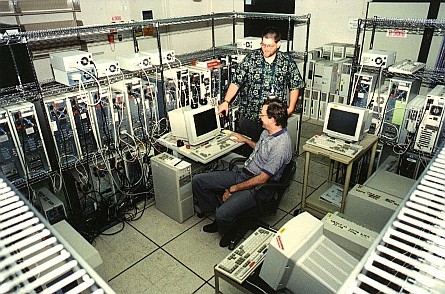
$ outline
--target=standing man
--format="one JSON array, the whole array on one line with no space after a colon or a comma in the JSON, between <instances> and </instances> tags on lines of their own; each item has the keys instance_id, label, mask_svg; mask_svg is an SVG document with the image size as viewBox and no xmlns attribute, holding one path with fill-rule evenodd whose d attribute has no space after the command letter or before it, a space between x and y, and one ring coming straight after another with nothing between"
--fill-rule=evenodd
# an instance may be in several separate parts
<instances>
[{"instance_id":1,"label":"standing man","mask_svg":"<svg viewBox=\"0 0 445 294\"><path fill-rule=\"evenodd\" d=\"M192 190L202 212L215 212L215 221L203 227L203 231L211 233L218 232L222 235L220 242L221 247L228 246L234 236L233 227L236 223L236 217L257 204L254 194L254 188L272 179L276 181L280 179L285 168L292 158L291 141L286 129L288 116L286 104L276 99L265 100L260 112L256 114L260 119L264 129L260 136L259 141L255 142L245 137L235 133L238 142L244 142L254 149L252 153L246 161L242 171L216 171L194 175L192 179ZM264 195L265 199L274 195Z\"/></svg>"},{"instance_id":2,"label":"standing man","mask_svg":"<svg viewBox=\"0 0 445 294\"><path fill-rule=\"evenodd\" d=\"M224 113L228 113L229 106L239 90L239 104L240 118L237 131L249 137L254 141L257 141L262 131L261 123L257 115L260 111L264 100L275 98L287 103L287 93L289 90L289 98L287 112L289 116L293 113L299 95L299 91L304 85L296 63L288 53L280 52L279 49L281 45L281 34L275 27L268 27L263 32L262 37L261 50L256 50L246 56L244 60L238 66L229 86L223 102L219 105L218 110L219 114Z\"/></svg>"}]
</instances>

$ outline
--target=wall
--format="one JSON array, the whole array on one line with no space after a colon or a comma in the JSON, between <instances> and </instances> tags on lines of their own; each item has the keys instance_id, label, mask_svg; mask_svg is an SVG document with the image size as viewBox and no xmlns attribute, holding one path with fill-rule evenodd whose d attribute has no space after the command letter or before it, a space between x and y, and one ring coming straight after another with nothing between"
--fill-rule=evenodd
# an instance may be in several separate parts
<instances>
[{"instance_id":1,"label":"wall","mask_svg":"<svg viewBox=\"0 0 445 294\"><path fill-rule=\"evenodd\" d=\"M349 23L352 19L365 18L367 7L369 2L368 18L375 16L383 17L404 18L419 18L423 19L427 17L428 7L429 3L383 3L373 2L369 0L342 0L318 1L296 0L296 14L311 14L311 19L309 45L309 49L317 48L326 43L333 42L343 42L354 43L356 36L356 29L349 29ZM384 32L376 35L374 48L379 49L393 50L397 52L397 60L407 59L416 60L418 55L422 37L422 35L408 35L406 39L401 39L387 38ZM429 57L427 63L428 66L434 66L438 56L443 37L434 37L432 43ZM445 4L441 3L438 19L445 19ZM304 45L297 41L294 49L300 51L304 49ZM366 38L364 49L369 49L369 38ZM298 35L294 35L295 40L298 40Z\"/></svg>"},{"instance_id":2,"label":"wall","mask_svg":"<svg viewBox=\"0 0 445 294\"><path fill-rule=\"evenodd\" d=\"M334 42L355 43L355 29L349 29L348 23L353 19L364 18L366 11L366 3L370 0L345 0L337 1L333 0L327 1L316 1L296 0L295 6L296 14L311 14L309 45L309 49L320 47L325 43ZM304 47L296 41L296 45L295 50L302 51ZM298 36L295 36L295 41L298 40Z\"/></svg>"}]
</instances>

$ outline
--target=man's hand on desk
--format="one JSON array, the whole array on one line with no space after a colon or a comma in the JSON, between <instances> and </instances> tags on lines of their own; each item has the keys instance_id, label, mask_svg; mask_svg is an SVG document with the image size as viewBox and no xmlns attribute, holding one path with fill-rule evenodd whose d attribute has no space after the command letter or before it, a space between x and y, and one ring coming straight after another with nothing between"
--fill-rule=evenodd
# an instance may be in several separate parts
<instances>
[{"instance_id":1,"label":"man's hand on desk","mask_svg":"<svg viewBox=\"0 0 445 294\"><path fill-rule=\"evenodd\" d=\"M235 132L232 132L230 135L230 139L233 141L240 143L241 143L245 142L246 138L240 134Z\"/></svg>"},{"instance_id":2,"label":"man's hand on desk","mask_svg":"<svg viewBox=\"0 0 445 294\"><path fill-rule=\"evenodd\" d=\"M248 145L252 148L254 148L256 143L243 135L235 132L234 132L230 134L232 140L239 143L244 143Z\"/></svg>"}]
</instances>

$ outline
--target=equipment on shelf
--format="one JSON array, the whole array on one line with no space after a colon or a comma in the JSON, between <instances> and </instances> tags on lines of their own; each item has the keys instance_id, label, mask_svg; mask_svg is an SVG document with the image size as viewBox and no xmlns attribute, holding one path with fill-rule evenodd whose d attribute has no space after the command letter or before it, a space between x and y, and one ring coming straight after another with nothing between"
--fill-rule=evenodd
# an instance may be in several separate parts
<instances>
[{"instance_id":1,"label":"equipment on shelf","mask_svg":"<svg viewBox=\"0 0 445 294\"><path fill-rule=\"evenodd\" d=\"M157 50L153 50L149 51L142 51L139 53L149 57L152 65L160 65L161 61L159 57L159 51ZM171 63L175 61L175 51L173 50L162 50L161 52L162 60L162 64L164 64Z\"/></svg>"},{"instance_id":2,"label":"equipment on shelf","mask_svg":"<svg viewBox=\"0 0 445 294\"><path fill-rule=\"evenodd\" d=\"M360 64L364 66L387 68L395 63L396 57L396 52L394 51L379 50L375 49L370 50L362 53Z\"/></svg>"},{"instance_id":3,"label":"equipment on shelf","mask_svg":"<svg viewBox=\"0 0 445 294\"><path fill-rule=\"evenodd\" d=\"M423 118L420 124L413 149L429 154L433 153L435 149L442 140L441 136L442 132L444 116L445 94L445 85L437 85L427 96L424 109Z\"/></svg>"},{"instance_id":4,"label":"equipment on shelf","mask_svg":"<svg viewBox=\"0 0 445 294\"><path fill-rule=\"evenodd\" d=\"M84 69L91 66L93 62L92 54L88 52L77 50L66 51L53 53L49 54L51 65L53 69L57 69L61 71L68 72L75 70Z\"/></svg>"},{"instance_id":5,"label":"equipment on shelf","mask_svg":"<svg viewBox=\"0 0 445 294\"><path fill-rule=\"evenodd\" d=\"M254 37L248 36L250 37L239 38L236 40L237 48L241 49L245 49L252 50L261 48L262 37Z\"/></svg>"},{"instance_id":6,"label":"equipment on shelf","mask_svg":"<svg viewBox=\"0 0 445 294\"><path fill-rule=\"evenodd\" d=\"M419 92L420 88L420 81L411 79L399 78L391 78L389 82L383 121L383 125L381 133L385 138L387 140L402 143L404 138L400 138L400 134L401 126L403 125L406 107Z\"/></svg>"},{"instance_id":7,"label":"equipment on shelf","mask_svg":"<svg viewBox=\"0 0 445 294\"><path fill-rule=\"evenodd\" d=\"M6 107L7 112L12 128L12 134L15 140L18 153L23 169L25 172L25 179L27 180L44 176L51 171L46 146L43 139L43 135L41 127L37 119L37 115L35 105L29 102L25 102Z\"/></svg>"},{"instance_id":8,"label":"equipment on shelf","mask_svg":"<svg viewBox=\"0 0 445 294\"><path fill-rule=\"evenodd\" d=\"M53 68L53 72L55 80L60 83L65 85L70 86L76 85L80 83L86 83L94 80L94 76L96 76L96 69L92 66L87 66L77 70L64 71L59 69Z\"/></svg>"},{"instance_id":9,"label":"equipment on shelf","mask_svg":"<svg viewBox=\"0 0 445 294\"><path fill-rule=\"evenodd\" d=\"M116 59L119 63L121 68L130 71L135 71L144 70L148 69L152 67L150 56L148 56L142 53L135 53L131 55L117 56Z\"/></svg>"},{"instance_id":10,"label":"equipment on shelf","mask_svg":"<svg viewBox=\"0 0 445 294\"><path fill-rule=\"evenodd\" d=\"M425 68L426 64L422 62L417 62L406 59L403 60L398 62L397 62L393 65L389 66L388 69L389 72L405 74L413 74L422 69Z\"/></svg>"},{"instance_id":11,"label":"equipment on shelf","mask_svg":"<svg viewBox=\"0 0 445 294\"><path fill-rule=\"evenodd\" d=\"M100 59L93 62L96 68L97 73L97 77L100 78L114 75L119 74L121 74L121 71L120 66L118 61L107 59Z\"/></svg>"}]
</instances>

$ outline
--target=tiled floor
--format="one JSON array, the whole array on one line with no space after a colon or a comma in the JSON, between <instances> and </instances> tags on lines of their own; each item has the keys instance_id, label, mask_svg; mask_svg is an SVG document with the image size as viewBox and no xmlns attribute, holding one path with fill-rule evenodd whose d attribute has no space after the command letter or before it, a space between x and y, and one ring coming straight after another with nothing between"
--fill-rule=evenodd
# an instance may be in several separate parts
<instances>
[{"instance_id":1,"label":"tiled floor","mask_svg":"<svg viewBox=\"0 0 445 294\"><path fill-rule=\"evenodd\" d=\"M228 249L219 247L219 235L202 232L202 227L213 220L206 218L199 219L196 215L180 224L160 212L151 204L146 209L139 220L125 223L123 230L120 224L108 230L108 234L122 230L118 233L113 235L100 235L93 244L102 257L103 262L98 271L117 293L214 293L214 281L213 266L218 263L229 253ZM295 159L297 163L297 172L291 185L284 196L276 214L265 218L265 221L277 229L292 217L294 210L299 208L301 202L304 156L300 153ZM309 178L309 194L322 184L324 179L328 172L328 163L321 158L314 157L311 166L311 172L316 173ZM306 119L302 124L300 146L309 138L322 129L320 124ZM240 293L237 289L228 284L223 282L220 289L224 293Z\"/></svg>"}]
</instances>

